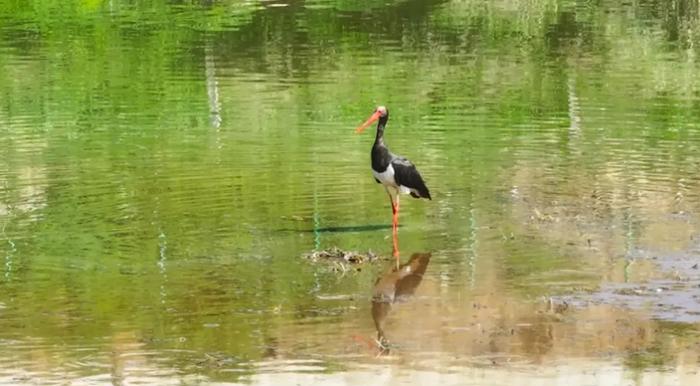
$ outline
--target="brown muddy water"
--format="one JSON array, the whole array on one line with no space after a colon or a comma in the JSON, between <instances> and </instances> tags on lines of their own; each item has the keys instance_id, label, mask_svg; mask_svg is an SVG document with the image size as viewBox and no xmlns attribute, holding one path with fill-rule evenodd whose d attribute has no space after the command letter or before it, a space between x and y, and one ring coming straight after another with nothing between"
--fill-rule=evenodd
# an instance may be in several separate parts
<instances>
[{"instance_id":1,"label":"brown muddy water","mask_svg":"<svg viewBox=\"0 0 700 386\"><path fill-rule=\"evenodd\" d=\"M74 1L0 1L0 384L81 385L177 384L332 385L378 384L519 385L700 385L700 81L697 56L700 38L698 1L385 1ZM402 268L392 263L391 210L383 189L371 178L369 153L374 133L355 135L353 129L381 103L392 111L385 139L392 150L413 160L425 178L434 200L402 199L399 235ZM305 258L333 248L376 257L351 264Z\"/></svg>"}]
</instances>

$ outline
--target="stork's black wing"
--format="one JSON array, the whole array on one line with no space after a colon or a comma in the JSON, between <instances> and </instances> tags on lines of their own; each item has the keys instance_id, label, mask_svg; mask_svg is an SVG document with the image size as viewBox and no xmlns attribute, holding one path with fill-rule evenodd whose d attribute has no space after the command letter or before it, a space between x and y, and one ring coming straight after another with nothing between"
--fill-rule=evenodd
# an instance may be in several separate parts
<instances>
[{"instance_id":1,"label":"stork's black wing","mask_svg":"<svg viewBox=\"0 0 700 386\"><path fill-rule=\"evenodd\" d=\"M406 158L398 157L391 161L394 171L394 177L397 183L410 189L411 189L411 195L416 198L422 198L420 197L431 199L429 191L416 167L408 160Z\"/></svg>"}]
</instances>

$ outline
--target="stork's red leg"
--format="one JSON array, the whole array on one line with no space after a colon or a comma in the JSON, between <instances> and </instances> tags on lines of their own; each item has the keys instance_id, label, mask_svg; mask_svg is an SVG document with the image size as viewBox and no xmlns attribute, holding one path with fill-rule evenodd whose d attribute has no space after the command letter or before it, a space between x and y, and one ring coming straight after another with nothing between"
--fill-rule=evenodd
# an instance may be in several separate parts
<instances>
[{"instance_id":1,"label":"stork's red leg","mask_svg":"<svg viewBox=\"0 0 700 386\"><path fill-rule=\"evenodd\" d=\"M392 231L393 251L393 255L396 259L398 264L399 253L398 244L398 236L397 232L398 226L398 214L399 208L398 203L399 199L397 193L396 202L390 190L387 186L386 190L391 202L392 210Z\"/></svg>"},{"instance_id":2,"label":"stork's red leg","mask_svg":"<svg viewBox=\"0 0 700 386\"><path fill-rule=\"evenodd\" d=\"M395 204L396 220L396 225L398 225L398 221L400 202L400 196L398 193L395 200Z\"/></svg>"},{"instance_id":3,"label":"stork's red leg","mask_svg":"<svg viewBox=\"0 0 700 386\"><path fill-rule=\"evenodd\" d=\"M397 212L397 207L395 203L392 195L389 189L390 188L386 188L387 193L389 197L392 209L392 214L394 219L396 218Z\"/></svg>"},{"instance_id":4,"label":"stork's red leg","mask_svg":"<svg viewBox=\"0 0 700 386\"><path fill-rule=\"evenodd\" d=\"M393 254L396 259L396 264L397 270L400 263L399 258L400 256L398 238L398 226L399 208L400 210L399 202L400 202L399 198L399 194L397 193L395 201L392 199L393 217L392 237L393 239Z\"/></svg>"},{"instance_id":5,"label":"stork's red leg","mask_svg":"<svg viewBox=\"0 0 700 386\"><path fill-rule=\"evenodd\" d=\"M396 231L394 230L392 235L393 243L393 255L396 259L397 269L399 265L399 259L400 255L398 241L398 236Z\"/></svg>"}]
</instances>

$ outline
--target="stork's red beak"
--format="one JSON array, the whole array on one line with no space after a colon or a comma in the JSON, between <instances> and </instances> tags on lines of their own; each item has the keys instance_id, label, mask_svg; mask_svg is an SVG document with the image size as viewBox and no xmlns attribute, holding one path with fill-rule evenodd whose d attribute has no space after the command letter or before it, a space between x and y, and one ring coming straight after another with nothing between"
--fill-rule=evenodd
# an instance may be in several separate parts
<instances>
[{"instance_id":1,"label":"stork's red beak","mask_svg":"<svg viewBox=\"0 0 700 386\"><path fill-rule=\"evenodd\" d=\"M381 114L381 112L379 111L375 111L363 124L356 128L356 133L360 133L365 130L368 126L380 118Z\"/></svg>"}]
</instances>

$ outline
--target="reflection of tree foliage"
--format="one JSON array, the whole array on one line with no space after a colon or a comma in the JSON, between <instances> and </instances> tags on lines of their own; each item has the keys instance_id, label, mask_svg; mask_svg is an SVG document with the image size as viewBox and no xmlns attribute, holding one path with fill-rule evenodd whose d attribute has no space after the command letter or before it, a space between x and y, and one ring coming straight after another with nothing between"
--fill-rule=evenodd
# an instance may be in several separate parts
<instances>
[{"instance_id":1,"label":"reflection of tree foliage","mask_svg":"<svg viewBox=\"0 0 700 386\"><path fill-rule=\"evenodd\" d=\"M391 137L398 149L420 143L423 170L443 178L442 191L459 193L445 200L445 227L459 230L465 217L474 220L474 240L487 224L475 223L490 216L509 218L505 207L508 185L512 175L527 168L558 171L542 178L543 186L565 186L571 198L583 195L592 180L605 195L620 189L630 193L644 189L637 181L667 175L658 185L674 194L682 184L689 191L698 184L683 177L695 174L698 150L694 124L700 116L696 64L698 7L696 1L578 2L549 0L455 1L398 1L378 8L373 1L332 1L319 8L295 1L287 7L269 7L268 2L73 1L37 0L0 3L2 54L0 58L0 169L4 175L1 211L29 202L41 203L13 213L6 232L32 236L13 242L13 283L4 285L7 293L32 295L17 315L35 335L57 336L64 325L76 326L75 334L100 338L126 311L129 317L115 323L143 329L144 340L166 339L178 334L192 336L201 347L211 345L252 356L269 337L268 326L253 326L258 319L247 314L212 316L218 309L269 310L288 303L298 317L314 306L307 289L319 283L296 265L275 257L306 246L293 236L276 246L271 228L283 213L336 213L327 192L341 184L345 174L319 174L349 162L328 149L345 125L364 115L376 99L387 99L400 109L390 127L403 127L405 135ZM534 273L575 263L551 258L546 241L538 239L526 243L504 242L505 280L518 282ZM168 259L169 306L175 311L194 310L181 325L171 319L171 310L155 308L163 278L153 271L160 232L168 236L168 251L185 259L224 255L206 264L219 268L197 273ZM659 155L638 160L624 178L609 182L606 173L618 166L620 141L634 138L639 152ZM210 107L207 86L218 76L221 130L210 130ZM570 132L571 89L580 103L576 110L584 127L577 137ZM67 312L33 320L57 299L75 305ZM215 333L198 328L218 316L228 321L228 327ZM310 186L319 191L318 209L299 197L308 197ZM113 289L126 282L131 284L115 298ZM622 200L634 203L634 194L624 193ZM585 177L566 185L571 174ZM21 283L49 283L32 289ZM546 140L546 148L527 147ZM293 317L282 313L282 324ZM363 234L352 239L361 245ZM260 170L278 170L274 176Z\"/></svg>"}]
</instances>

